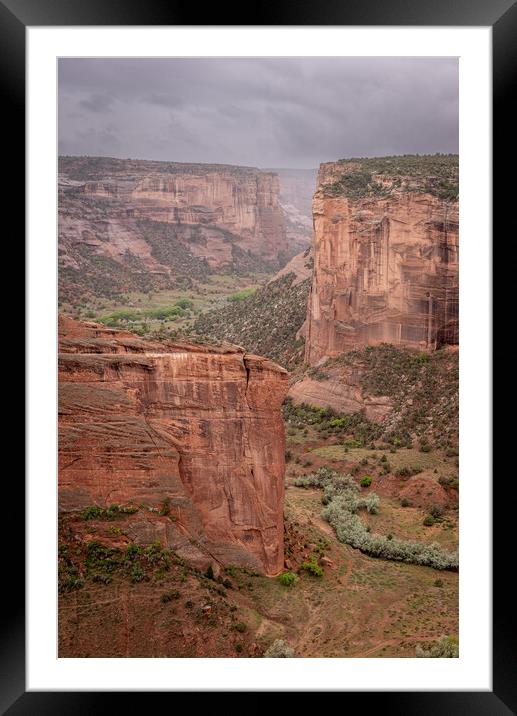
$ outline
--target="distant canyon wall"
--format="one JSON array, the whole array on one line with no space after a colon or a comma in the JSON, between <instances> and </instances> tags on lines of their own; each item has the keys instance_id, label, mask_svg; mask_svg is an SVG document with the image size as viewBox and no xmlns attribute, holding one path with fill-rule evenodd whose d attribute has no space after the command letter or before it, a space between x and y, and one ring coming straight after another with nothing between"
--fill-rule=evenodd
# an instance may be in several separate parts
<instances>
[{"instance_id":1,"label":"distant canyon wall","mask_svg":"<svg viewBox=\"0 0 517 716\"><path fill-rule=\"evenodd\" d=\"M179 225L192 224L212 225L225 229L241 238L241 247L267 260L276 261L280 252L286 251L285 228L278 200L279 182L277 175L251 170L247 171L228 168L204 173L159 173L145 175L133 186L125 180L119 184L115 181L88 181L83 185L85 194L103 197L113 196L126 202L126 216Z\"/></svg>"},{"instance_id":2,"label":"distant canyon wall","mask_svg":"<svg viewBox=\"0 0 517 716\"><path fill-rule=\"evenodd\" d=\"M63 284L67 284L74 297L73 281L88 288L87 280L82 278L81 273L95 274L100 263L113 278L112 285L116 290L141 290L147 288L170 288L176 285L178 276L188 279L201 278L211 272L238 272L276 270L286 262L290 255L285 216L279 202L279 180L276 174L252 168L221 165L188 164L82 157L59 157L59 255ZM103 290L101 281L96 290Z\"/></svg>"},{"instance_id":3,"label":"distant canyon wall","mask_svg":"<svg viewBox=\"0 0 517 716\"><path fill-rule=\"evenodd\" d=\"M273 172L278 175L280 188L279 197L280 204L285 216L289 252L291 256L303 251L312 244L313 227L312 212L312 200L316 185L317 169L302 169L276 168L269 170L263 170Z\"/></svg>"},{"instance_id":4,"label":"distant canyon wall","mask_svg":"<svg viewBox=\"0 0 517 716\"><path fill-rule=\"evenodd\" d=\"M63 511L80 510L91 505L133 504L140 509L129 521L132 539L149 544L157 539L195 563L211 557L223 565L234 564L274 575L283 569L284 429L280 407L287 391L287 372L267 359L244 353L243 349L227 344L219 348L183 343L155 343L141 340L132 334L60 317L59 366L59 508ZM170 516L158 514L165 501L169 504Z\"/></svg>"}]
</instances>

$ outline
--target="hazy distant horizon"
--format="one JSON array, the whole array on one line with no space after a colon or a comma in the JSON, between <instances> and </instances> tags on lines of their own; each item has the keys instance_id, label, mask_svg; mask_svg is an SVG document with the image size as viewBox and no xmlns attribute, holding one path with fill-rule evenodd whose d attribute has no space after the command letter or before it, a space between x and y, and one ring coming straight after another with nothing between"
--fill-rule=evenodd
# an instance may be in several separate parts
<instances>
[{"instance_id":1,"label":"hazy distant horizon","mask_svg":"<svg viewBox=\"0 0 517 716\"><path fill-rule=\"evenodd\" d=\"M126 59L112 58L64 58L59 60L59 155L96 156L149 160L297 169L316 169L320 163L341 158L411 154L458 153L458 58L362 58L358 57L306 58L155 58Z\"/></svg>"}]
</instances>

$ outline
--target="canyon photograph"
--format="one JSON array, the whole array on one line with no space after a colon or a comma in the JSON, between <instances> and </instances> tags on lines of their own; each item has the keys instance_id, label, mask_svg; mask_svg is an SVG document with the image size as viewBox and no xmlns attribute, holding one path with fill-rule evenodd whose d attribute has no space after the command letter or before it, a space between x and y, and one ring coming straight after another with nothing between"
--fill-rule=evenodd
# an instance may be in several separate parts
<instances>
[{"instance_id":1,"label":"canyon photograph","mask_svg":"<svg viewBox=\"0 0 517 716\"><path fill-rule=\"evenodd\" d=\"M457 58L335 57L201 58L61 58L58 63L58 465L58 656L64 658L457 658L459 654L459 187Z\"/></svg>"}]
</instances>

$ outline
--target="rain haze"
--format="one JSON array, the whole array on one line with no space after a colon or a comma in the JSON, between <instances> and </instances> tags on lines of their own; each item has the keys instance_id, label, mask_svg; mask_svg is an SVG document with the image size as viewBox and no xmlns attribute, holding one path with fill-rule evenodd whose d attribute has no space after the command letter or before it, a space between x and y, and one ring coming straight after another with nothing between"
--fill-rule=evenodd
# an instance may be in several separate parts
<instances>
[{"instance_id":1,"label":"rain haze","mask_svg":"<svg viewBox=\"0 0 517 716\"><path fill-rule=\"evenodd\" d=\"M458 62L456 58L341 58L310 58L68 59L59 60L59 154L85 155L186 162L221 163L265 167L316 168L321 162L350 157L413 153L458 153Z\"/></svg>"}]
</instances>

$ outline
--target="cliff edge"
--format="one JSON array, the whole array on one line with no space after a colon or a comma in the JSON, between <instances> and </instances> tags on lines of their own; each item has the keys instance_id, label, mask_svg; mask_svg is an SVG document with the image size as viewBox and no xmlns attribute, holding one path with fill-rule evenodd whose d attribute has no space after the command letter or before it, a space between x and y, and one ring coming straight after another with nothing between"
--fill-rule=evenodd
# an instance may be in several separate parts
<instances>
[{"instance_id":1,"label":"cliff edge","mask_svg":"<svg viewBox=\"0 0 517 716\"><path fill-rule=\"evenodd\" d=\"M61 315L59 322L59 507L61 511L82 510L90 506L133 505L138 509L128 519L129 536L144 544L158 540L192 562L234 564L272 575L283 569L284 430L280 407L287 391L287 372L267 359L249 354L239 347L226 344L218 348L186 343L156 343L141 340L133 334L92 323L80 323Z\"/></svg>"}]
</instances>

